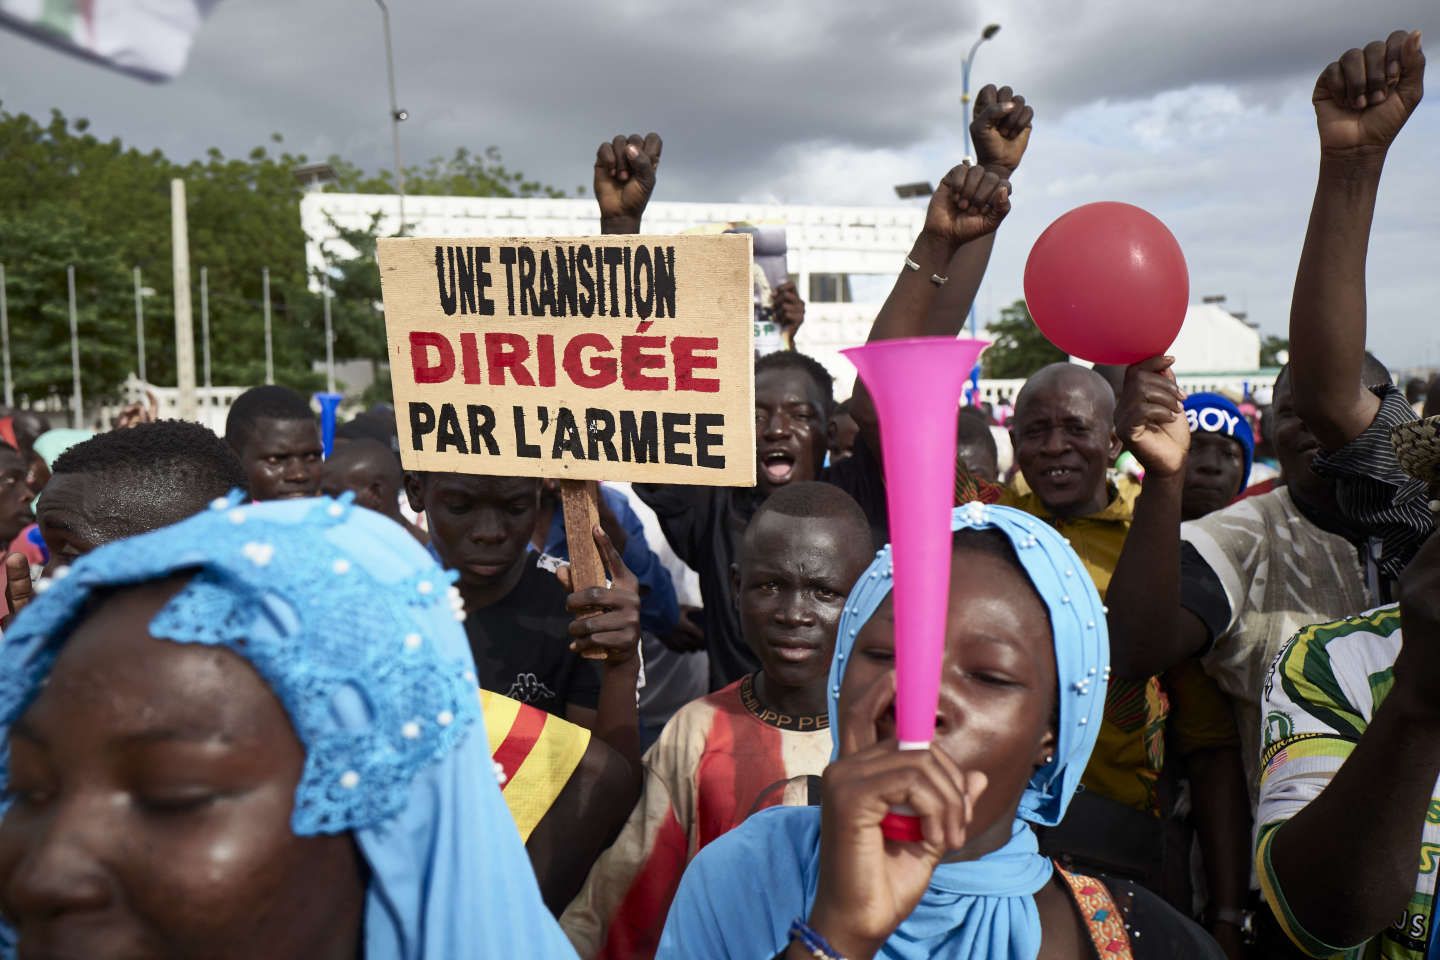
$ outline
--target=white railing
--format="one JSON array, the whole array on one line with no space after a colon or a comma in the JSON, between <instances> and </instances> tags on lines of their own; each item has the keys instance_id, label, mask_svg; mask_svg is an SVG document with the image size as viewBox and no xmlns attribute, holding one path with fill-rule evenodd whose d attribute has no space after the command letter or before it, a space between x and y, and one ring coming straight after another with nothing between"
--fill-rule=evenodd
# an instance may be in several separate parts
<instances>
[{"instance_id":1,"label":"white railing","mask_svg":"<svg viewBox=\"0 0 1440 960\"><path fill-rule=\"evenodd\" d=\"M1269 368L1251 372L1233 372L1178 374L1176 379L1181 389L1188 393L1209 392L1226 394L1236 398L1262 391L1272 391L1279 368ZM982 400L991 404L1013 403L1025 379L982 379L979 386Z\"/></svg>"},{"instance_id":2,"label":"white railing","mask_svg":"<svg viewBox=\"0 0 1440 960\"><path fill-rule=\"evenodd\" d=\"M1247 373L1180 374L1176 377L1180 387L1187 392L1216 392L1238 397L1272 389L1279 369L1266 369ZM146 384L132 374L122 386L123 403L99 408L99 422L108 427L119 413L123 404L147 400L147 394L155 396L158 419L176 419L179 415L178 388ZM230 407L246 387L222 386L209 388L197 387L198 420L222 437ZM982 401L997 405L1012 404L1024 383L1025 379L982 379L979 386ZM837 391L837 396L847 395Z\"/></svg>"}]
</instances>

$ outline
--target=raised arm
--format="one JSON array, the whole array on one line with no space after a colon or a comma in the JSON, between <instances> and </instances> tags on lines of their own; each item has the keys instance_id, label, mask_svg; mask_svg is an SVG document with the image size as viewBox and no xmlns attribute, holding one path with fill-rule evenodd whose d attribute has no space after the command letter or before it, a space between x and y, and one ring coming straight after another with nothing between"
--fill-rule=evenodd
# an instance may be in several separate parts
<instances>
[{"instance_id":1,"label":"raised arm","mask_svg":"<svg viewBox=\"0 0 1440 960\"><path fill-rule=\"evenodd\" d=\"M1395 31L1387 39L1349 50L1320 74L1312 96L1320 138L1321 156L1316 193L1293 292L1290 331L1293 386L1296 409L1324 448L1334 451L1359 435L1375 420L1380 401L1365 385L1361 372L1366 339L1365 265L1370 231L1382 168L1389 147L1422 98L1424 61L1419 32Z\"/></svg>"},{"instance_id":2,"label":"raised arm","mask_svg":"<svg viewBox=\"0 0 1440 960\"><path fill-rule=\"evenodd\" d=\"M1342 766L1318 795L1275 830L1267 846L1264 825L1261 830L1260 869L1267 867L1296 922L1310 935L1342 949L1372 938L1402 916L1413 892L1422 836L1440 767L1440 537L1433 534L1400 578L1403 646L1394 664L1394 684ZM1315 714L1339 718L1333 704L1314 704ZM1262 780L1261 811L1262 821L1273 784ZM1271 680L1285 680L1282 662Z\"/></svg>"},{"instance_id":3,"label":"raised arm","mask_svg":"<svg viewBox=\"0 0 1440 960\"><path fill-rule=\"evenodd\" d=\"M872 325L869 341L958 332L932 330L927 319L941 285L937 281L960 247L993 232L1009 210L1008 183L983 168L963 164L950 170L931 200L924 228L915 242L891 292ZM857 381L849 409L870 452L880 458L879 424L873 403L862 382Z\"/></svg>"},{"instance_id":4,"label":"raised arm","mask_svg":"<svg viewBox=\"0 0 1440 960\"><path fill-rule=\"evenodd\" d=\"M598 738L592 738L580 762L553 803L530 835L526 847L547 907L558 916L581 889L592 866L614 839L630 814L635 796L630 765L616 751Z\"/></svg>"},{"instance_id":5,"label":"raised arm","mask_svg":"<svg viewBox=\"0 0 1440 960\"><path fill-rule=\"evenodd\" d=\"M1201 651L1208 634L1200 619L1182 607L1180 583L1180 538L1181 506L1190 436L1183 410L1183 396L1172 374L1173 357L1155 357L1128 368L1116 415L1117 429L1126 445L1146 469L1145 482L1136 504L1133 521L1107 592L1112 668L1119 678L1142 679L1159 674Z\"/></svg>"},{"instance_id":6,"label":"raised arm","mask_svg":"<svg viewBox=\"0 0 1440 960\"><path fill-rule=\"evenodd\" d=\"M638 583L605 531L597 525L591 532L610 576L611 585L586 587L567 596L567 608L575 617L569 628L572 650L581 656L601 662L601 686L595 711L571 706L565 718L585 726L626 760L632 773L630 803L637 797L641 781L641 754L638 727L637 683L639 674L640 600ZM568 565L556 572L566 590L573 588Z\"/></svg>"},{"instance_id":7,"label":"raised arm","mask_svg":"<svg viewBox=\"0 0 1440 960\"><path fill-rule=\"evenodd\" d=\"M663 142L659 134L652 132L642 137L638 134L619 135L598 145L593 172L593 185L603 234L634 234L639 232L645 210L655 189ZM708 506L707 488L675 485L634 483L634 488L643 501L657 513L668 543L683 561L693 566L701 547L692 541L704 527L694 519Z\"/></svg>"},{"instance_id":8,"label":"raised arm","mask_svg":"<svg viewBox=\"0 0 1440 960\"><path fill-rule=\"evenodd\" d=\"M930 200L924 225L908 257L919 269L902 268L892 292L875 318L868 341L930 335L955 336L960 332L989 260L994 233L1009 209L1010 176L1018 166L1028 145L1034 111L1008 87L985 86L977 96L975 116L971 126L979 165L958 165L947 174ZM880 452L878 422L869 394L858 381L849 407L867 446L878 459ZM931 275L947 277L945 284L936 286Z\"/></svg>"},{"instance_id":9,"label":"raised arm","mask_svg":"<svg viewBox=\"0 0 1440 960\"><path fill-rule=\"evenodd\" d=\"M1006 181L1011 180L1022 159L1028 145L1034 113L1023 95L1014 94L1009 86L998 88L989 83L976 96L971 132L976 146L977 164ZM945 274L949 280L937 293L926 320L923 335L956 335L963 327L984 275L993 248L994 232L959 247L951 259Z\"/></svg>"}]
</instances>

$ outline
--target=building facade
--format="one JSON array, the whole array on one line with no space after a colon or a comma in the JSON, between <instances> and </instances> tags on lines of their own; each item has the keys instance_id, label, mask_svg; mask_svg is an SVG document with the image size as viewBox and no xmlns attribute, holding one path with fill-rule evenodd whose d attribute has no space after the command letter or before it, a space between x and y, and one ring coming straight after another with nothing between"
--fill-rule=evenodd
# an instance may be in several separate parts
<instances>
[{"instance_id":1,"label":"building facade","mask_svg":"<svg viewBox=\"0 0 1440 960\"><path fill-rule=\"evenodd\" d=\"M837 398L850 395L856 372L839 350L862 343L924 221L925 207L919 200L912 206L856 207L728 203L654 202L647 208L642 231L648 234L674 234L737 222L785 225L789 274L807 303L805 324L796 346L821 362L835 378ZM558 236L594 235L599 227L594 199L531 199L413 196L404 200L409 236L461 237ZM1192 305L1172 351L1178 358L1176 369L1187 389L1221 389L1231 394L1269 388L1275 371L1259 371L1260 335L1253 327L1213 303ZM337 228L366 230L374 218L381 235L393 235L399 223L397 196L310 192L301 201L301 220L307 236L307 262L312 271L320 269L327 258L349 257L355 252L338 239ZM1013 398L1019 382L981 381L981 397L992 402Z\"/></svg>"},{"instance_id":2,"label":"building facade","mask_svg":"<svg viewBox=\"0 0 1440 960\"><path fill-rule=\"evenodd\" d=\"M863 342L924 220L924 206L844 207L721 203L653 202L647 209L642 230L648 234L673 234L737 222L785 225L789 271L807 305L806 320L796 346L820 361L835 376L837 397L848 397L856 372L838 351ZM405 208L408 235L446 237L573 236L595 234L599 228L594 199L526 199L407 196ZM308 238L306 259L311 270L320 269L326 257L347 257L354 253L338 240L336 228L366 229L377 214L382 235L393 234L399 221L396 196L324 193L307 193L301 204L302 225Z\"/></svg>"}]
</instances>

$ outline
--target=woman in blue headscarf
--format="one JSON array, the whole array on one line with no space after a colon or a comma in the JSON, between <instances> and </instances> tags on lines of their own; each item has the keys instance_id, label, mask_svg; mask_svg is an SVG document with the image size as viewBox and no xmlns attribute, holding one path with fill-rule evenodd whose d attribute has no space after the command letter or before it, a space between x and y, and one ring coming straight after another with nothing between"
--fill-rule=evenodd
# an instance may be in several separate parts
<instances>
[{"instance_id":1,"label":"woman in blue headscarf","mask_svg":"<svg viewBox=\"0 0 1440 960\"><path fill-rule=\"evenodd\" d=\"M503 802L482 725L475 675L451 579L403 529L347 502L306 500L247 505L233 497L175 526L102 547L81 559L20 614L0 646L0 783L5 795L0 837L0 956L38 956L407 960L575 956L543 904L513 821Z\"/></svg>"},{"instance_id":2,"label":"woman in blue headscarf","mask_svg":"<svg viewBox=\"0 0 1440 960\"><path fill-rule=\"evenodd\" d=\"M850 596L839 630L830 688L831 728L837 732L836 758L826 772L822 808L778 808L760 813L701 852L683 878L662 937L661 958L1002 958L1008 960L1222 956L1203 932L1143 890L1064 873L1039 854L1033 827L1058 824L1086 766L1100 726L1109 672L1104 609L1079 559L1050 526L1014 509L971 503L953 511L955 537L945 654L935 740L928 750L900 751L894 738L894 634L889 547L882 551ZM898 806L907 806L918 816L918 839L908 842L887 841L881 823Z\"/></svg>"}]
</instances>

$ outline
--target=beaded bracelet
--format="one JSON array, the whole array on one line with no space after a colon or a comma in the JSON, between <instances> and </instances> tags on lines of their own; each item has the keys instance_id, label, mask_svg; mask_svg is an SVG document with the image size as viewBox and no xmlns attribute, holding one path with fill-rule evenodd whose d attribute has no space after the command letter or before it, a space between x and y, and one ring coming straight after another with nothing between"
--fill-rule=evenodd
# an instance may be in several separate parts
<instances>
[{"instance_id":1,"label":"beaded bracelet","mask_svg":"<svg viewBox=\"0 0 1440 960\"><path fill-rule=\"evenodd\" d=\"M828 942L824 937L808 925L803 918L796 917L789 930L789 941L794 942L798 940L805 949L809 951L816 960L846 960Z\"/></svg>"}]
</instances>

